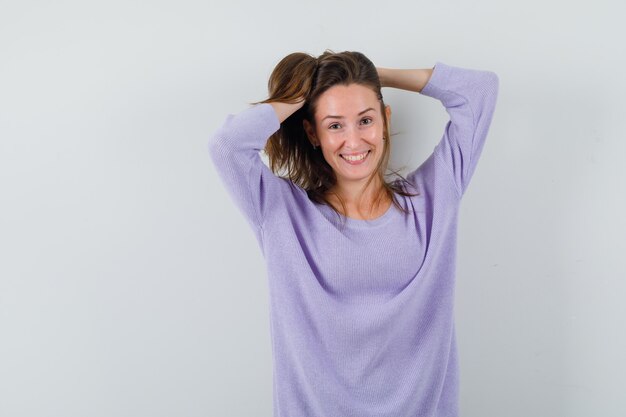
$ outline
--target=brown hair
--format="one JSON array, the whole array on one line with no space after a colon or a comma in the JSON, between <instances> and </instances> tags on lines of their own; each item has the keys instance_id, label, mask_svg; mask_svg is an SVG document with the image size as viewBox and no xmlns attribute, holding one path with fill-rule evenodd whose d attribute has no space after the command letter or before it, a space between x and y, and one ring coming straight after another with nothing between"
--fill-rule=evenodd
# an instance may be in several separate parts
<instances>
[{"instance_id":1,"label":"brown hair","mask_svg":"<svg viewBox=\"0 0 626 417\"><path fill-rule=\"evenodd\" d=\"M294 103L305 97L305 104L281 123L280 127L268 140L264 149L269 158L271 170L276 173L280 170L286 170L288 178L294 183L307 191L309 198L316 202L329 205L341 218L340 214L327 198L326 194L336 183L336 177L331 166L327 163L320 149L312 146L303 127L303 120L306 119L315 127L314 116L318 97L334 85L359 84L372 89L379 99L384 125L383 154L376 168L365 185L364 189L378 176L384 191L400 211L408 213L396 199L394 192L406 196L416 196L407 191L402 182L414 185L396 171L391 171L403 181L385 181L385 172L388 168L390 153L390 145L389 121L386 116L379 77L376 67L366 56L359 52L347 51L336 53L328 49L317 58L305 53L299 52L292 53L283 58L275 67L268 82L269 98L252 104L279 102ZM344 201L337 195L345 214L346 208Z\"/></svg>"}]
</instances>

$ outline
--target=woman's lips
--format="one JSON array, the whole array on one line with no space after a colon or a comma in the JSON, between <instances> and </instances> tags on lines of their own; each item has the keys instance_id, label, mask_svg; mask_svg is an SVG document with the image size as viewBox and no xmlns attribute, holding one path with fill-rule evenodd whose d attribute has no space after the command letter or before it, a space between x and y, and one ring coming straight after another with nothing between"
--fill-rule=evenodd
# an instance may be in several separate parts
<instances>
[{"instance_id":1,"label":"woman's lips","mask_svg":"<svg viewBox=\"0 0 626 417\"><path fill-rule=\"evenodd\" d=\"M371 150L368 150L365 154L365 155L362 159L352 160L345 159L343 155L340 155L344 161L352 165L358 165L364 163L364 161L368 158L370 153L371 153ZM355 154L357 155L362 155L362 153L360 154ZM349 156L354 156L354 154L352 155Z\"/></svg>"}]
</instances>

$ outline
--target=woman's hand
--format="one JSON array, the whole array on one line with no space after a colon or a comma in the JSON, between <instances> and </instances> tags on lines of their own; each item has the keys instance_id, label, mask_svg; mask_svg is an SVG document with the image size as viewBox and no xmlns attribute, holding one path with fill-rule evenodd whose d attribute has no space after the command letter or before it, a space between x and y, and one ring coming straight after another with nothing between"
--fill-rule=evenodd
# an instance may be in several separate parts
<instances>
[{"instance_id":1,"label":"woman's hand","mask_svg":"<svg viewBox=\"0 0 626 417\"><path fill-rule=\"evenodd\" d=\"M294 103L278 102L271 102L268 104L272 105L275 111L280 122L281 123L298 110L304 106L305 100L303 97Z\"/></svg>"}]
</instances>

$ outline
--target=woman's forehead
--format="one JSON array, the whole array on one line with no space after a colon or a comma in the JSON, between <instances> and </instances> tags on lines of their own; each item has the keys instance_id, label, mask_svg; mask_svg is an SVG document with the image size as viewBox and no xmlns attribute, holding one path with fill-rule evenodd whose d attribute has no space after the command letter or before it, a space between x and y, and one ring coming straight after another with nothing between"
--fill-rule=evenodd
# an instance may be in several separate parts
<instances>
[{"instance_id":1,"label":"woman's forehead","mask_svg":"<svg viewBox=\"0 0 626 417\"><path fill-rule=\"evenodd\" d=\"M380 105L376 93L370 88L366 86L354 84L348 85L337 85L332 87L320 95L317 101L316 110L317 115L323 118L328 115L332 115L345 117L358 116L369 108L379 110Z\"/></svg>"}]
</instances>

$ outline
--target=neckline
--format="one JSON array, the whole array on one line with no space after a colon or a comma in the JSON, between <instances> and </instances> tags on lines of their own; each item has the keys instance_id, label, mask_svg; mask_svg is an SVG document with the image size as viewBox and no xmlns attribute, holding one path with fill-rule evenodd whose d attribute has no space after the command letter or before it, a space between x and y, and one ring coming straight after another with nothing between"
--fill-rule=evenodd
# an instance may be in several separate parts
<instances>
[{"instance_id":1,"label":"neckline","mask_svg":"<svg viewBox=\"0 0 626 417\"><path fill-rule=\"evenodd\" d=\"M344 221L346 226L357 228L365 228L379 225L387 222L393 213L395 205L392 201L389 207L383 214L376 218L372 219L357 219L340 214L341 219L339 219L336 212L326 204L314 203L317 205L325 212L332 221L340 224Z\"/></svg>"}]
</instances>

